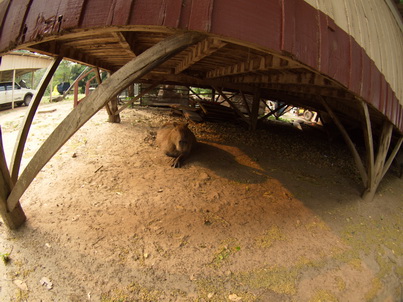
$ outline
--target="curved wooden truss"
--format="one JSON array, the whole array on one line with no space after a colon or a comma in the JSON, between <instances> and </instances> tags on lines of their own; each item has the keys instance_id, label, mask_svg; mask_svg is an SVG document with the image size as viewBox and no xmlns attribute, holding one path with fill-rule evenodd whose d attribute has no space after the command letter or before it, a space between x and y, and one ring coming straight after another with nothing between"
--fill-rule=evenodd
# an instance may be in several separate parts
<instances>
[{"instance_id":1,"label":"curved wooden truss","mask_svg":"<svg viewBox=\"0 0 403 302\"><path fill-rule=\"evenodd\" d=\"M19 227L25 220L25 216L18 201L34 178L55 153L64 145L67 140L116 95L130 84L170 58L177 53L200 40L202 36L194 33L186 33L184 34L178 34L168 38L155 45L125 65L106 80L90 95L75 108L59 125L43 144L31 160L21 175L17 177L22 151L33 116L40 101L36 99L33 103L23 126L17 148L17 155L13 156L14 161L12 165L14 173L13 177L7 168L2 145L1 144L0 163L0 183L3 193L0 197L0 213L5 223L8 227L13 229ZM46 78L50 78L57 66L60 59L56 59ZM47 86L46 79L43 87Z\"/></svg>"}]
</instances>

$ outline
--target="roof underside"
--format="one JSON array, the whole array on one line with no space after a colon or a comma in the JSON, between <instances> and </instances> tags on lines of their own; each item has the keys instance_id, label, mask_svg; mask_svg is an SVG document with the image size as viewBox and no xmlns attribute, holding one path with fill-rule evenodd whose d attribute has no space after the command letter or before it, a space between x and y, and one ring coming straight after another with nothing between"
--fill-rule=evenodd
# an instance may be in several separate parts
<instances>
[{"instance_id":1,"label":"roof underside","mask_svg":"<svg viewBox=\"0 0 403 302\"><path fill-rule=\"evenodd\" d=\"M2 32L0 50L20 48L54 56L59 55L72 60L114 72L152 46L181 30L196 30L205 34L205 39L179 53L141 79L140 82L153 82L239 90L253 94L259 88L262 98L280 101L318 111L324 111L318 96L325 97L331 106L344 121L361 126L361 109L356 100L363 100L369 104L371 118L376 130L383 122L385 117L394 124L396 133L403 133L403 109L396 95L372 61L361 47L327 17L301 0L286 1L283 7L277 1L263 2L270 9L252 8L236 21L242 7L228 9L225 15L228 20L221 19L221 7L228 4L226 0L215 1L213 9L211 1L165 1L165 12L159 6L161 1L127 1L130 12L114 15L106 7L111 5L109 1L76 1L77 7L71 6L62 7L62 0L55 15L37 14L36 18L29 15L21 22L23 35ZM257 15L260 9L264 15L270 19L262 19ZM30 9L41 7L35 4L45 2L36 0ZM105 2L106 15L103 15L101 2ZM74 20L68 16L74 13L80 13ZM8 44L2 40L10 35ZM114 6L113 10L123 9L122 1L122 7ZM255 26L246 22L257 22ZM138 25L143 22L152 25Z\"/></svg>"}]
</instances>

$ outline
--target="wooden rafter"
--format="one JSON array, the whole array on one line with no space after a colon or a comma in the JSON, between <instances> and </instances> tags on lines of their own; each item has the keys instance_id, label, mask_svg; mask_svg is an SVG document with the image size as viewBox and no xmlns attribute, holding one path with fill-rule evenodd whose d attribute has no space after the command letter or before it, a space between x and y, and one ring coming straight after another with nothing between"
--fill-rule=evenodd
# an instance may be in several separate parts
<instances>
[{"instance_id":1,"label":"wooden rafter","mask_svg":"<svg viewBox=\"0 0 403 302\"><path fill-rule=\"evenodd\" d=\"M267 55L269 56L264 56L242 62L229 66L224 67L220 67L210 71L206 73L206 78L214 78L241 74L250 72L265 71L272 69L292 69L301 67L299 64L289 61L283 59L272 55Z\"/></svg>"},{"instance_id":2,"label":"wooden rafter","mask_svg":"<svg viewBox=\"0 0 403 302\"><path fill-rule=\"evenodd\" d=\"M136 55L132 49L131 48L125 36L120 32L114 32L112 35L117 39L118 43L122 48L129 58L133 59Z\"/></svg>"},{"instance_id":3,"label":"wooden rafter","mask_svg":"<svg viewBox=\"0 0 403 302\"><path fill-rule=\"evenodd\" d=\"M190 48L188 54L175 68L175 74L178 74L185 70L197 62L210 55L226 45L227 44L215 38L207 38Z\"/></svg>"},{"instance_id":4,"label":"wooden rafter","mask_svg":"<svg viewBox=\"0 0 403 302\"><path fill-rule=\"evenodd\" d=\"M289 73L287 74L266 75L258 74L252 74L235 76L228 79L230 82L237 83L257 84L261 83L276 84L285 84L308 85L321 87L340 88L327 79L320 75L313 73L303 73L295 74Z\"/></svg>"},{"instance_id":5,"label":"wooden rafter","mask_svg":"<svg viewBox=\"0 0 403 302\"><path fill-rule=\"evenodd\" d=\"M97 57L92 54L87 53L86 51L77 49L73 47L69 47L68 45L62 44L56 41L50 41L52 42L47 42L35 45L28 48L28 49L34 52L38 52L44 54L51 55L53 52L58 53L63 57L69 58L70 60L75 61L79 63L93 67L98 66L106 70L113 70L115 67Z\"/></svg>"},{"instance_id":6,"label":"wooden rafter","mask_svg":"<svg viewBox=\"0 0 403 302\"><path fill-rule=\"evenodd\" d=\"M355 99L353 95L347 91L341 89L330 87L323 87L307 85L289 84L283 84L277 83L279 84L265 84L259 85L259 87L274 91L281 92L285 94L298 94L308 96L316 96L320 95L326 97L341 99L351 100Z\"/></svg>"}]
</instances>

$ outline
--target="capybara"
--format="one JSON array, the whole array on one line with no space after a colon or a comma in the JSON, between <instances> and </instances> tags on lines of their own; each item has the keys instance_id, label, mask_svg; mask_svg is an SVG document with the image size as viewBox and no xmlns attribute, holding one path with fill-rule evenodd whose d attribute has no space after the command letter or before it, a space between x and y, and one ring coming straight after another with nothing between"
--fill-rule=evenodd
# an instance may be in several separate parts
<instances>
[{"instance_id":1,"label":"capybara","mask_svg":"<svg viewBox=\"0 0 403 302\"><path fill-rule=\"evenodd\" d=\"M188 123L178 123L174 122L172 123L168 123L164 125L158 130L156 138L156 142L161 148L165 155L172 157L171 166L177 168L181 167L183 160L190 154L192 147L196 144L196 139L194 135L188 127Z\"/></svg>"}]
</instances>

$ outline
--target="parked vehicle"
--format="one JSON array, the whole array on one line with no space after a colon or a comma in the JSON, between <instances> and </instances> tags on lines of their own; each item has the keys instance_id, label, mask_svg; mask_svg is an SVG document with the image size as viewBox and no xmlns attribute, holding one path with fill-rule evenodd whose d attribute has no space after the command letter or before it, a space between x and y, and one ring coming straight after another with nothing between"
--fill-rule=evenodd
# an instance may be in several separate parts
<instances>
[{"instance_id":1,"label":"parked vehicle","mask_svg":"<svg viewBox=\"0 0 403 302\"><path fill-rule=\"evenodd\" d=\"M0 82L0 105L9 104L11 104L13 96L14 96L14 101L17 106L25 105L28 106L33 96L36 92L35 90L27 88L22 88L18 83L14 83L14 92L13 90L12 81L8 81L10 82Z\"/></svg>"}]
</instances>

